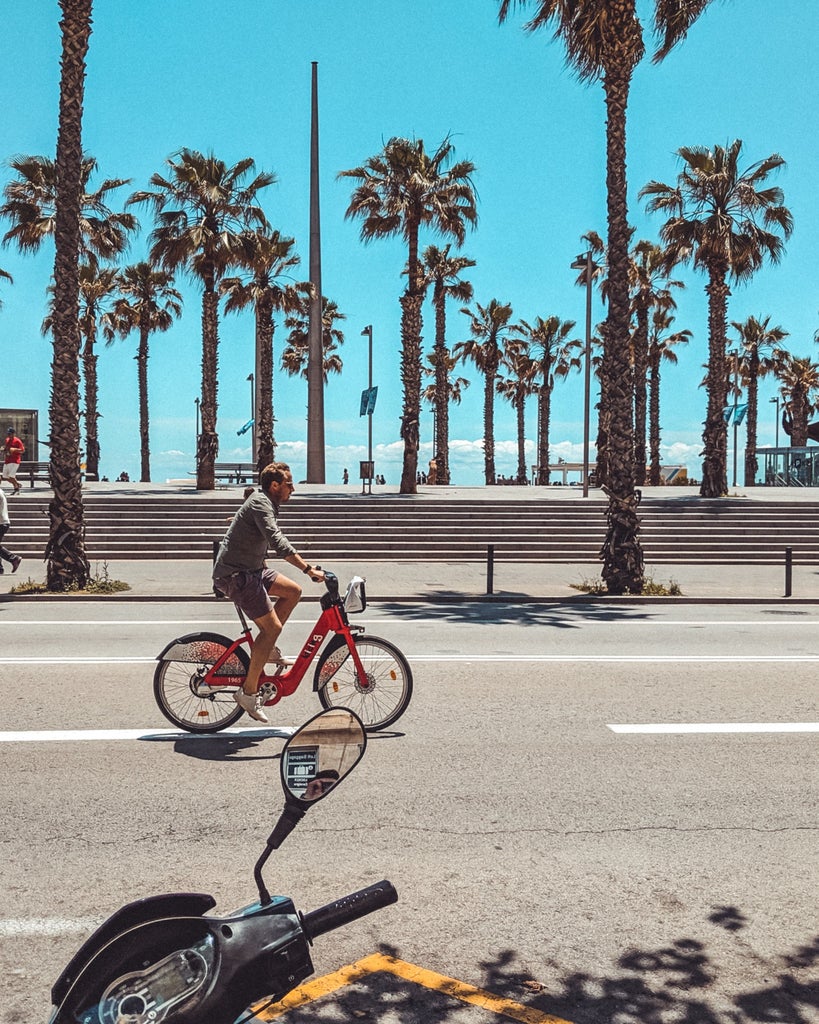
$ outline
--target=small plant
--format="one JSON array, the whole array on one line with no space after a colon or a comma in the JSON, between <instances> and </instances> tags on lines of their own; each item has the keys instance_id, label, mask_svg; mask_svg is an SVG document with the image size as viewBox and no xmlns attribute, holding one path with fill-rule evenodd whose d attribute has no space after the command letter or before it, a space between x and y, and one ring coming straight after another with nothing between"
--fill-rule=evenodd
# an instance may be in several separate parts
<instances>
[{"instance_id":1,"label":"small plant","mask_svg":"<svg viewBox=\"0 0 819 1024\"><path fill-rule=\"evenodd\" d=\"M74 585L63 591L50 591L45 583L38 583L30 578L17 584L11 588L10 593L15 594L92 594L105 595L130 590L130 585L123 581L110 578L108 563L103 561L101 572L98 563L95 563L93 575L90 576L84 588Z\"/></svg>"},{"instance_id":2,"label":"small plant","mask_svg":"<svg viewBox=\"0 0 819 1024\"><path fill-rule=\"evenodd\" d=\"M667 584L655 581L652 576L645 576L639 596L682 596L682 592L678 583L671 578ZM601 596L609 594L606 583L601 577L593 579L584 578L580 583L569 584L572 588L591 595ZM631 594L627 590L625 594Z\"/></svg>"}]
</instances>

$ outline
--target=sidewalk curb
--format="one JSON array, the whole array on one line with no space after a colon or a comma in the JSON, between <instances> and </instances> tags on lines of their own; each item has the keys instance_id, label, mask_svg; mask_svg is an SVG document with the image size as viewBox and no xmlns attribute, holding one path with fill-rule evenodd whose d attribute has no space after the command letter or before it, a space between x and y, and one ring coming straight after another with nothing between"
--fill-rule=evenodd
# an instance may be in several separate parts
<instances>
[{"instance_id":1,"label":"sidewalk curb","mask_svg":"<svg viewBox=\"0 0 819 1024\"><path fill-rule=\"evenodd\" d=\"M541 597L515 594L464 594L442 595L404 595L368 597L368 606L383 604L453 604L476 603L480 604L589 605L649 605L653 604L672 605L692 604L715 605L819 605L819 598L779 597L658 596L610 595L545 596ZM73 594L69 593L9 594L0 595L0 603L12 602L18 599L25 601L83 601L147 603L152 602L164 603L195 602L222 603L209 594L193 595L149 595L121 592L114 594ZM299 604L318 603L318 597L303 597Z\"/></svg>"}]
</instances>

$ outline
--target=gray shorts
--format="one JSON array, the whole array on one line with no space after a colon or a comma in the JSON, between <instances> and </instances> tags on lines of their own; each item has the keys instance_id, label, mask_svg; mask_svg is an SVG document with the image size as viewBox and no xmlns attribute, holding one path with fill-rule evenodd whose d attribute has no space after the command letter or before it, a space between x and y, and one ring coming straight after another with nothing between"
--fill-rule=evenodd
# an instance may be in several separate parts
<instances>
[{"instance_id":1,"label":"gray shorts","mask_svg":"<svg viewBox=\"0 0 819 1024\"><path fill-rule=\"evenodd\" d=\"M255 620L265 616L274 608L268 590L279 575L277 571L265 567L259 570L238 572L228 576L215 579L214 584L226 597L234 602L250 619Z\"/></svg>"}]
</instances>

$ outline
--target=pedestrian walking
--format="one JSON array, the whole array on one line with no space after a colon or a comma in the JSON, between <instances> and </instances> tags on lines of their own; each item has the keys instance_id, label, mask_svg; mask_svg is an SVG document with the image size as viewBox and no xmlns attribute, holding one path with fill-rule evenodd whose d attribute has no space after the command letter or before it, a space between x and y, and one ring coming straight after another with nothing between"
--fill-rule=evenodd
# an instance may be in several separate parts
<instances>
[{"instance_id":1,"label":"pedestrian walking","mask_svg":"<svg viewBox=\"0 0 819 1024\"><path fill-rule=\"evenodd\" d=\"M2 478L11 483L15 494L21 490L21 485L17 479L17 474L25 448L21 440L16 435L13 426L9 426L7 432L4 448L4 462Z\"/></svg>"},{"instance_id":2,"label":"pedestrian walking","mask_svg":"<svg viewBox=\"0 0 819 1024\"><path fill-rule=\"evenodd\" d=\"M22 560L21 556L16 555L7 548L2 545L2 540L9 529L11 524L8 513L8 505L5 493L0 487L0 574L4 573L2 561L4 560L10 563L12 568L12 573L16 573Z\"/></svg>"}]
</instances>

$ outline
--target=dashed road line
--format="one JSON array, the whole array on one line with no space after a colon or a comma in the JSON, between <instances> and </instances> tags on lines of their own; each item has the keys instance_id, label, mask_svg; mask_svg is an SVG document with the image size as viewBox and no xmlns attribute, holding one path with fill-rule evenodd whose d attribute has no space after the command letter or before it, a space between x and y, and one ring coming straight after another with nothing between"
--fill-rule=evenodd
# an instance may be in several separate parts
<instances>
[{"instance_id":1,"label":"dashed road line","mask_svg":"<svg viewBox=\"0 0 819 1024\"><path fill-rule=\"evenodd\" d=\"M11 731L0 732L0 743L112 741L127 740L164 741L193 740L212 740L217 738L242 737L254 739L269 738L289 738L296 730L298 726L277 726L257 728L228 728L216 733L193 733L185 731L168 729L106 729L84 730L47 730Z\"/></svg>"},{"instance_id":2,"label":"dashed road line","mask_svg":"<svg viewBox=\"0 0 819 1024\"><path fill-rule=\"evenodd\" d=\"M608 724L608 728L613 732L619 734L743 734L761 733L810 733L819 732L819 723L815 722L796 723L790 722L768 723L741 723L652 723L630 724Z\"/></svg>"}]
</instances>

